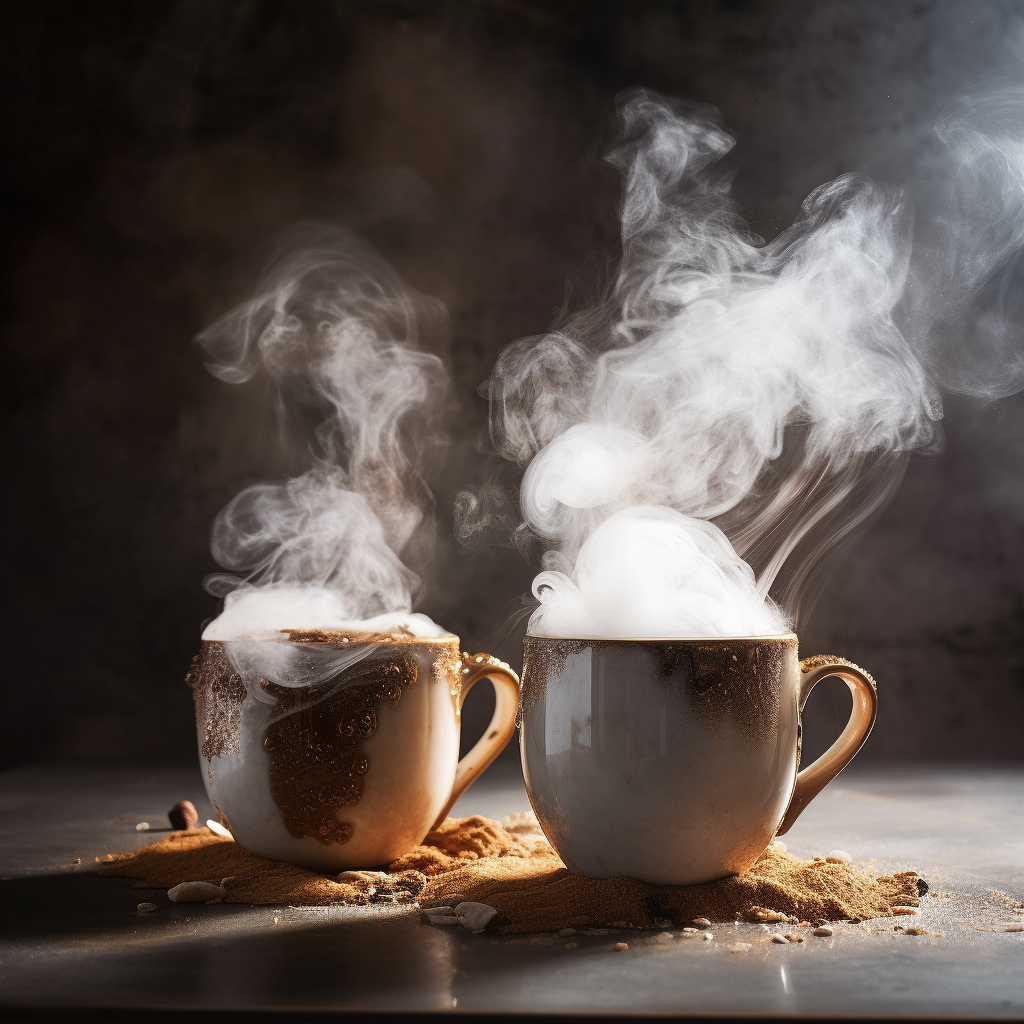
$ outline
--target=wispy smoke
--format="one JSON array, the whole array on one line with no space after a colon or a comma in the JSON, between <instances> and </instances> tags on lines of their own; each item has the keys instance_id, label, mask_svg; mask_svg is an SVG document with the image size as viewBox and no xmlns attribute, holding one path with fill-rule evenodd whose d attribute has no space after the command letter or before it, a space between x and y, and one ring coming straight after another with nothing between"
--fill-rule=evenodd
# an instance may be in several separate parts
<instances>
[{"instance_id":1,"label":"wispy smoke","mask_svg":"<svg viewBox=\"0 0 1024 1024\"><path fill-rule=\"evenodd\" d=\"M684 636L763 634L783 630L815 596L841 556L896 491L908 453L940 445L941 389L991 399L1017 391L1024 380L1008 280L1024 237L1024 103L1019 88L960 105L938 127L951 157L949 178L916 199L852 174L820 187L807 199L795 224L767 245L750 233L731 202L728 179L715 165L734 143L712 108L686 105L640 90L621 96L621 139L607 158L622 173L622 253L617 275L600 306L560 317L545 336L522 339L503 351L490 382L492 438L499 454L525 468L519 501L526 527L550 547L533 590L540 603L530 622L530 632L553 635ZM468 537L489 514L479 494L460 500L460 532Z\"/></svg>"},{"instance_id":2,"label":"wispy smoke","mask_svg":"<svg viewBox=\"0 0 1024 1024\"><path fill-rule=\"evenodd\" d=\"M420 325L436 326L446 319L442 305L412 293L378 255L349 235L310 231L301 247L280 261L261 283L254 298L224 316L200 336L212 374L236 384L262 374L271 382L283 426L298 433L307 447L309 469L287 482L257 484L242 491L218 516L212 534L212 554L230 573L207 577L207 589L225 597L225 610L206 630L203 637L224 640L250 639L285 629L372 627L400 622L413 631L438 632L426 617L409 614L419 581L400 556L421 521L428 492L417 470L423 448L433 440L446 382L441 362L416 348Z\"/></svg>"}]
</instances>

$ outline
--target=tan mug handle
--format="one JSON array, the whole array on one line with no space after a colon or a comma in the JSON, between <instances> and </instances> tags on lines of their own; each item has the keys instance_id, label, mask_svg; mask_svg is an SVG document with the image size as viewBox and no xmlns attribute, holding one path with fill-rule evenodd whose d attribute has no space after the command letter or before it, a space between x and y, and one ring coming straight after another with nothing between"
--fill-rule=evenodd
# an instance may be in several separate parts
<instances>
[{"instance_id":1,"label":"tan mug handle","mask_svg":"<svg viewBox=\"0 0 1024 1024\"><path fill-rule=\"evenodd\" d=\"M519 677L507 664L488 654L469 655L463 652L458 707L460 715L467 693L481 678L491 679L495 694L495 709L489 725L484 734L458 763L453 788L448 801L433 827L442 823L457 800L494 760L515 734L520 691Z\"/></svg>"},{"instance_id":2,"label":"tan mug handle","mask_svg":"<svg viewBox=\"0 0 1024 1024\"><path fill-rule=\"evenodd\" d=\"M836 676L846 682L852 693L853 705L848 723L839 737L821 756L805 769L798 773L792 799L777 833L781 836L788 831L811 800L846 767L863 745L872 729L877 714L877 687L871 675L851 662L834 656L818 655L800 661L801 677L799 707L801 713L813 687L825 677Z\"/></svg>"}]
</instances>

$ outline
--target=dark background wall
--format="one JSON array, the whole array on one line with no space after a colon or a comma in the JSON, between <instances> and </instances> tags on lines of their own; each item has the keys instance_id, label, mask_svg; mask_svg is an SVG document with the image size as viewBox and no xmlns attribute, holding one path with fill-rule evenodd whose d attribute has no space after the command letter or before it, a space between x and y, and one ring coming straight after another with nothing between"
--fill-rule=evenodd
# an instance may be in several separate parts
<instances>
[{"instance_id":1,"label":"dark background wall","mask_svg":"<svg viewBox=\"0 0 1024 1024\"><path fill-rule=\"evenodd\" d=\"M415 288L446 302L452 327L438 349L455 381L447 412L454 442L433 479L441 530L422 607L475 649L488 648L518 665L518 634L503 625L526 591L536 567L498 547L460 552L452 536L452 499L459 486L479 480L485 408L477 390L502 345L545 328L571 274L614 255L617 180L596 158L617 89L638 84L717 105L738 139L736 194L753 227L768 238L786 226L811 188L849 169L891 181L929 177L938 153L931 129L944 103L984 74L1024 59L1024 5L1005 2L601 2L597 0L453 0L447 2L224 1L34 3L3 6L3 453L7 462L6 649L0 758L187 754L193 745L190 697L181 681L215 601L202 591L210 520L240 486L286 473L267 396L258 383L236 389L208 377L191 339L205 324L248 293L281 233L300 220L350 224L377 246ZM914 459L898 499L858 548L802 632L802 650L839 652L871 668L881 682L882 718L863 757L1024 757L1024 403L1012 398L986 410L950 409L946 453ZM843 712L833 692L818 700L810 718L819 743Z\"/></svg>"}]
</instances>

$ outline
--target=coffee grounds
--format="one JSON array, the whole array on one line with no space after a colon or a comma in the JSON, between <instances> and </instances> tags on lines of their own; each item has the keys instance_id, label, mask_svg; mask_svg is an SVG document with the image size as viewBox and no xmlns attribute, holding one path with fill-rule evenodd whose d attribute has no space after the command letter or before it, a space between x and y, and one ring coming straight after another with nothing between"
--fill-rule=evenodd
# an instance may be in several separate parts
<instances>
[{"instance_id":1,"label":"coffee grounds","mask_svg":"<svg viewBox=\"0 0 1024 1024\"><path fill-rule=\"evenodd\" d=\"M546 841L510 831L490 819L474 816L447 820L418 847L388 867L391 874L419 872L428 878L417 899L423 907L451 906L464 901L484 902L499 911L490 929L508 933L557 931L562 928L614 927L659 928L703 918L713 922L824 921L889 917L897 906L919 906L918 875L910 871L879 877L845 864L805 861L772 846L744 875L692 887L656 887L631 879L592 880L568 871ZM184 881L232 879L221 902L261 905L360 905L379 901L365 885L343 883L317 872L260 858L204 828L192 834L177 833L133 853L105 858L100 874L136 878L138 887L169 887ZM394 903L393 890L385 884L380 890Z\"/></svg>"}]
</instances>

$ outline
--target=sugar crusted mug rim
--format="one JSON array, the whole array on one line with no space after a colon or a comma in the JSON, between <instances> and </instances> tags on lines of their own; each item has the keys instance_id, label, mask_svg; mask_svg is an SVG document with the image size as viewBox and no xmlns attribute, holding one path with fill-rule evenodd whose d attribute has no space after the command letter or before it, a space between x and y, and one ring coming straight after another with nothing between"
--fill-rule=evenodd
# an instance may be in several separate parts
<instances>
[{"instance_id":1,"label":"sugar crusted mug rim","mask_svg":"<svg viewBox=\"0 0 1024 1024\"><path fill-rule=\"evenodd\" d=\"M313 645L334 645L343 644L352 646L387 643L408 644L460 645L462 640L455 634L448 634L432 637L422 637L389 633L361 633L357 631L309 629L285 629L265 635L241 638L222 639L214 637L200 639L202 643L230 644L241 643L297 643ZM321 634L313 637L307 634Z\"/></svg>"}]
</instances>

